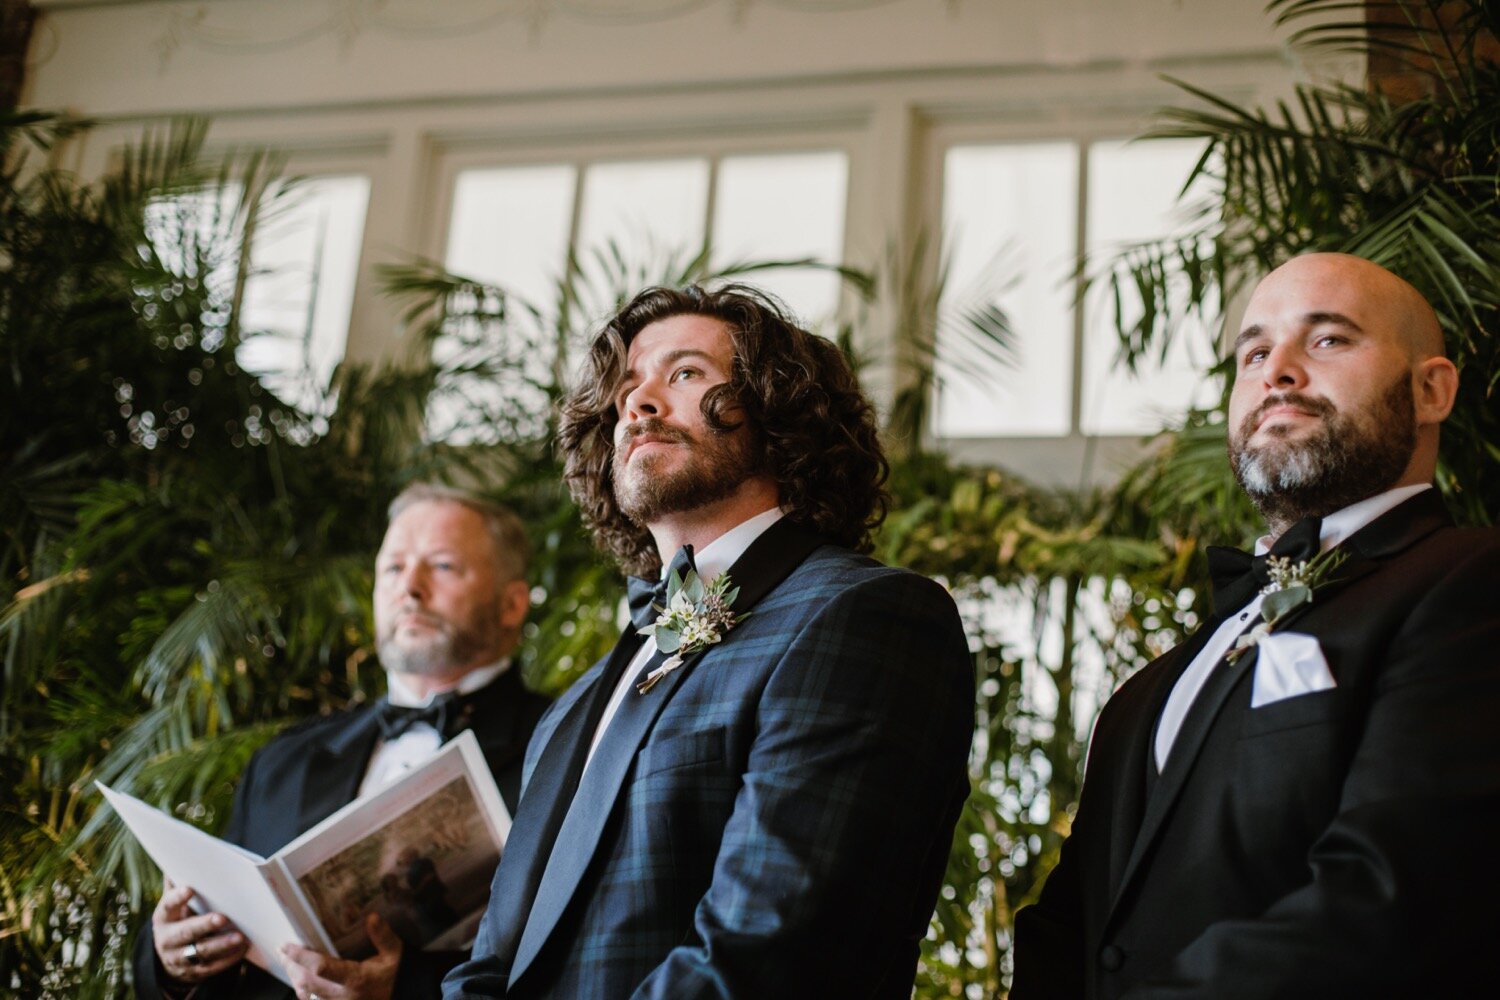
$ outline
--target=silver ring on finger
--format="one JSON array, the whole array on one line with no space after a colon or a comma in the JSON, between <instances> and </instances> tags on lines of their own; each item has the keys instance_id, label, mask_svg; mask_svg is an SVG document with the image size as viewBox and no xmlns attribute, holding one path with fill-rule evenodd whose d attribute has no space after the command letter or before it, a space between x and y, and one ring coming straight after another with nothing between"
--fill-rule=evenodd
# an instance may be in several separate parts
<instances>
[{"instance_id":1,"label":"silver ring on finger","mask_svg":"<svg viewBox=\"0 0 1500 1000\"><path fill-rule=\"evenodd\" d=\"M200 964L202 960L198 946L197 941L191 941L184 947L184 954L187 964L191 966L196 966Z\"/></svg>"}]
</instances>

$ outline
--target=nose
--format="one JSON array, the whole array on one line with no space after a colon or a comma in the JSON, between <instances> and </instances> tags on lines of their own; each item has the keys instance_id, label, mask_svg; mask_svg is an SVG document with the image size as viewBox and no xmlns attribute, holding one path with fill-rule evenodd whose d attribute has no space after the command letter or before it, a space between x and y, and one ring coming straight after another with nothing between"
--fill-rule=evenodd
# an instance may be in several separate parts
<instances>
[{"instance_id":1,"label":"nose","mask_svg":"<svg viewBox=\"0 0 1500 1000\"><path fill-rule=\"evenodd\" d=\"M1273 346L1262 368L1262 377L1267 388L1274 390L1292 390L1304 388L1307 384L1307 374L1305 366L1305 357L1300 345L1295 342L1286 342Z\"/></svg>"},{"instance_id":2,"label":"nose","mask_svg":"<svg viewBox=\"0 0 1500 1000\"><path fill-rule=\"evenodd\" d=\"M664 415L665 403L660 384L653 378L644 378L631 389L624 401L624 411L620 417L627 422L633 422L643 417Z\"/></svg>"},{"instance_id":3,"label":"nose","mask_svg":"<svg viewBox=\"0 0 1500 1000\"><path fill-rule=\"evenodd\" d=\"M403 594L421 600L427 595L427 575L424 566L420 560L413 560L410 564L403 568L399 581L400 587Z\"/></svg>"}]
</instances>

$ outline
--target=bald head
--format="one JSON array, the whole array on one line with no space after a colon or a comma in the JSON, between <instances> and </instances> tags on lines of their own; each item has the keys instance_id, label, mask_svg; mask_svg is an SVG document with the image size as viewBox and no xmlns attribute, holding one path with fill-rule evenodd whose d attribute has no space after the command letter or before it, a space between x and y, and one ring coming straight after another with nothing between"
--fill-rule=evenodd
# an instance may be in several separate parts
<instances>
[{"instance_id":1,"label":"bald head","mask_svg":"<svg viewBox=\"0 0 1500 1000\"><path fill-rule=\"evenodd\" d=\"M1283 285L1296 283L1340 290L1347 297L1361 301L1370 310L1384 313L1383 322L1399 339L1414 361L1446 356L1443 334L1436 313L1423 295L1407 281L1374 262L1348 253L1307 253L1294 258L1271 272L1256 289L1256 296L1263 290L1274 291Z\"/></svg>"}]
</instances>

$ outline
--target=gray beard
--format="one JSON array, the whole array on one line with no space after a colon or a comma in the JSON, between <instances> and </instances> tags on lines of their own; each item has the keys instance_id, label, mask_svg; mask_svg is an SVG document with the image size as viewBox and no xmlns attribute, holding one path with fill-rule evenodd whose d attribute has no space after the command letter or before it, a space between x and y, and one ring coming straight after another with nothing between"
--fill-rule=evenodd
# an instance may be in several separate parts
<instances>
[{"instance_id":1,"label":"gray beard","mask_svg":"<svg viewBox=\"0 0 1500 1000\"><path fill-rule=\"evenodd\" d=\"M1416 445L1414 398L1409 375L1403 373L1385 392L1370 412L1364 414L1342 413L1328 401L1291 393L1273 397L1246 417L1236 433L1230 432L1230 461L1237 481L1276 533L1306 516L1325 516L1395 486L1408 466ZM1244 444L1255 432L1256 418L1269 405L1286 401L1302 405L1322 418L1322 425L1304 441L1296 444L1279 438L1253 448Z\"/></svg>"},{"instance_id":2,"label":"gray beard","mask_svg":"<svg viewBox=\"0 0 1500 1000\"><path fill-rule=\"evenodd\" d=\"M487 648L489 638L459 629L455 629L416 647L400 645L393 637L380 638L377 642L377 652L381 665L388 670L420 676L430 676L447 673L457 664L470 662Z\"/></svg>"}]
</instances>

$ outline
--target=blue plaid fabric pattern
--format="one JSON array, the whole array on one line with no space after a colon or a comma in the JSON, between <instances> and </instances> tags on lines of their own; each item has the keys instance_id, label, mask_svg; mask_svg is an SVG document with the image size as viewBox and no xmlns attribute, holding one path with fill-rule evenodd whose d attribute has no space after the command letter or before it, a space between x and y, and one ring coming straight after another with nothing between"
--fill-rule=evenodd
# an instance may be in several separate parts
<instances>
[{"instance_id":1,"label":"blue plaid fabric pattern","mask_svg":"<svg viewBox=\"0 0 1500 1000\"><path fill-rule=\"evenodd\" d=\"M967 763L974 707L972 663L954 602L938 583L826 545L809 556L723 640L683 668L674 687L628 698L666 698L638 746L611 746L612 722L571 809L602 809L604 818L587 857L552 858L538 895L567 899L554 921L536 928L542 903L533 908L513 968L489 951L483 924L471 959L445 980L445 997L692 998L907 997L968 783ZM600 663L571 688L540 723L528 748L527 781L562 718L600 680ZM610 800L580 802L600 792L590 781L605 754L624 754L624 778ZM576 884L555 885L554 868L572 870ZM491 912L515 902L492 897ZM565 829L556 852L572 843Z\"/></svg>"}]
</instances>

